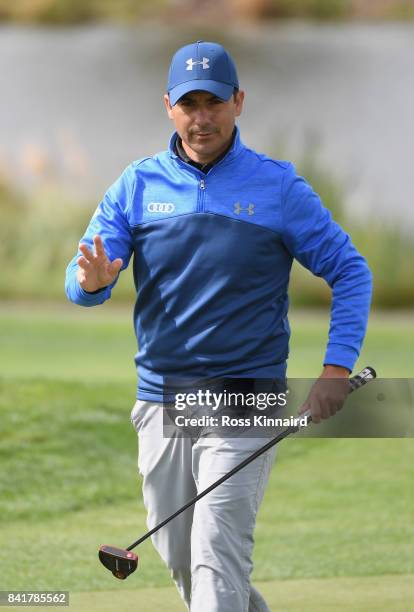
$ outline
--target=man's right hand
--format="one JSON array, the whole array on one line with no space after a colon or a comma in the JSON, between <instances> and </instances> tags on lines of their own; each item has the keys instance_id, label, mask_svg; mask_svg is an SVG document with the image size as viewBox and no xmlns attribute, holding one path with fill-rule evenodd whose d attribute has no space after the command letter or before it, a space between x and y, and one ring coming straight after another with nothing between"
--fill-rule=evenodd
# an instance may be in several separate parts
<instances>
[{"instance_id":1,"label":"man's right hand","mask_svg":"<svg viewBox=\"0 0 414 612\"><path fill-rule=\"evenodd\" d=\"M95 254L88 248L86 244L80 243L79 248L83 255L79 257L77 261L78 265L77 276L78 281L82 289L88 292L93 292L103 288L111 284L116 278L121 268L123 262L122 259L118 258L111 262L108 258L105 252L102 240L98 234L93 239L95 250Z\"/></svg>"}]
</instances>

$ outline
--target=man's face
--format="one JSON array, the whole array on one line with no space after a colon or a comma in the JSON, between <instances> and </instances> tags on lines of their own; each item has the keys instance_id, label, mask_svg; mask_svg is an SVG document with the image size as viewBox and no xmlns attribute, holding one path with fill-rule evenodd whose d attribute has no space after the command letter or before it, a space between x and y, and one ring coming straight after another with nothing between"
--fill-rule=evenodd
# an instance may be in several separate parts
<instances>
[{"instance_id":1,"label":"man's face","mask_svg":"<svg viewBox=\"0 0 414 612\"><path fill-rule=\"evenodd\" d=\"M245 92L239 91L226 102L208 92L202 91L192 91L180 98L174 106L170 105L169 96L165 93L164 100L169 118L174 122L175 128L182 140L184 149L190 158L201 163L207 163L220 155L227 147L231 140L235 123L235 118L241 114Z\"/></svg>"}]
</instances>

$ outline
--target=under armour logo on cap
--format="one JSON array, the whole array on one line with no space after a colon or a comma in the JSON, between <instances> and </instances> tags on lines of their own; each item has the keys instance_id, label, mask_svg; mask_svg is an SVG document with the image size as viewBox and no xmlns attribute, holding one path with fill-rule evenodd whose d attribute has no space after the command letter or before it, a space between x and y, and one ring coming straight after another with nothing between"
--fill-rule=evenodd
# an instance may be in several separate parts
<instances>
[{"instance_id":1,"label":"under armour logo on cap","mask_svg":"<svg viewBox=\"0 0 414 612\"><path fill-rule=\"evenodd\" d=\"M253 215L254 213L254 209L255 205L254 204L250 204L246 207L242 207L240 203L238 202L234 204L234 213L239 215L242 212L246 211L249 215Z\"/></svg>"},{"instance_id":2,"label":"under armour logo on cap","mask_svg":"<svg viewBox=\"0 0 414 612\"><path fill-rule=\"evenodd\" d=\"M201 61L197 61L192 59L193 58L188 59L186 62L187 65L186 70L192 70L194 65L201 65L203 69L207 69L210 67L209 64L209 58L203 57Z\"/></svg>"},{"instance_id":3,"label":"under armour logo on cap","mask_svg":"<svg viewBox=\"0 0 414 612\"><path fill-rule=\"evenodd\" d=\"M171 105L175 105L180 98L191 91L206 91L225 101L229 100L235 89L239 89L236 67L229 53L219 43L201 41L197 41L178 50L172 59L169 71L167 89Z\"/></svg>"}]
</instances>

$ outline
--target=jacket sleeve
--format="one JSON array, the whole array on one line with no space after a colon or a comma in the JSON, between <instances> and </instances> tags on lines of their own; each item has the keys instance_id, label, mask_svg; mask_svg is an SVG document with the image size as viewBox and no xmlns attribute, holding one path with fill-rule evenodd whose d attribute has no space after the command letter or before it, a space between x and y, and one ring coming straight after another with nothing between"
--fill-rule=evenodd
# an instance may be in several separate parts
<instances>
[{"instance_id":1,"label":"jacket sleeve","mask_svg":"<svg viewBox=\"0 0 414 612\"><path fill-rule=\"evenodd\" d=\"M134 177L132 167L130 165L105 194L103 199L97 208L80 242L85 244L93 251L93 237L98 234L101 236L107 256L112 261L117 258L122 258L123 262L121 271L127 267L133 250L131 233L126 214L132 200L132 189ZM66 272L65 291L69 300L83 306L92 306L100 304L110 298L112 289L117 282L118 278L110 285L95 292L91 293L85 291L81 288L77 279L77 271L78 267L77 260L81 254L80 249L68 265Z\"/></svg>"},{"instance_id":2,"label":"jacket sleeve","mask_svg":"<svg viewBox=\"0 0 414 612\"><path fill-rule=\"evenodd\" d=\"M316 276L323 277L332 289L331 317L328 343L323 364L333 364L348 368L351 372L358 357L365 336L372 295L372 275L365 260L353 245L349 236L332 218L330 212L323 206L319 197L305 180L297 175L292 164L288 164L282 186L282 237L286 247L293 256Z\"/></svg>"}]
</instances>

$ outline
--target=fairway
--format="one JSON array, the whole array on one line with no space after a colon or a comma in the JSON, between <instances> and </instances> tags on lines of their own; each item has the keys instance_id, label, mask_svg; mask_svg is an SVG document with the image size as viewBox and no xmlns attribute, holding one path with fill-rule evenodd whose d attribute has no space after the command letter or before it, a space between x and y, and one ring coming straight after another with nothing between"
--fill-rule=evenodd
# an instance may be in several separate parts
<instances>
[{"instance_id":1,"label":"fairway","mask_svg":"<svg viewBox=\"0 0 414 612\"><path fill-rule=\"evenodd\" d=\"M117 381L134 384L136 378L133 356L137 350L133 330L132 305L120 307L109 303L93 308L86 308L64 303L58 306L37 304L26 305L2 303L0 307L1 361L1 376L6 377L37 377L64 380ZM362 353L354 368L354 373L367 365L374 365L380 377L414 377L414 314L403 312L377 315L371 315L367 334ZM329 311L293 311L289 317L292 330L288 375L292 377L319 376L328 336Z\"/></svg>"},{"instance_id":2,"label":"fairway","mask_svg":"<svg viewBox=\"0 0 414 612\"><path fill-rule=\"evenodd\" d=\"M97 561L99 544L127 545L147 530L136 464L136 435L128 419L135 398L134 342L130 309L116 308L35 307L0 308L0 332L2 340L0 392L1 429L0 434L0 590L70 590L72 611L101 610L178 611L184 609L165 569L148 540L138 550L140 567L125 583L115 579ZM314 612L335 610L405 612L414 608L414 492L414 447L412 439L309 439L289 438L281 443L257 522L253 582L259 586L274 611ZM413 376L412 348L414 341L412 317L372 317L367 341L357 367L373 365L381 376ZM319 373L327 331L327 316L291 313L292 335L290 376L313 376Z\"/></svg>"},{"instance_id":3,"label":"fairway","mask_svg":"<svg viewBox=\"0 0 414 612\"><path fill-rule=\"evenodd\" d=\"M414 601L414 575L390 576L353 578L319 579L259 582L256 586L264 596L271 609L283 612L300 612L343 611L356 609L360 612L407 612L407 601ZM138 609L142 612L181 612L183 607L175 588L165 588L151 589L145 588L138 591L124 590L116 596L116 606L118 610ZM110 612L114 610L113 591L88 593L76 593L71 596L70 608L79 612Z\"/></svg>"}]
</instances>

